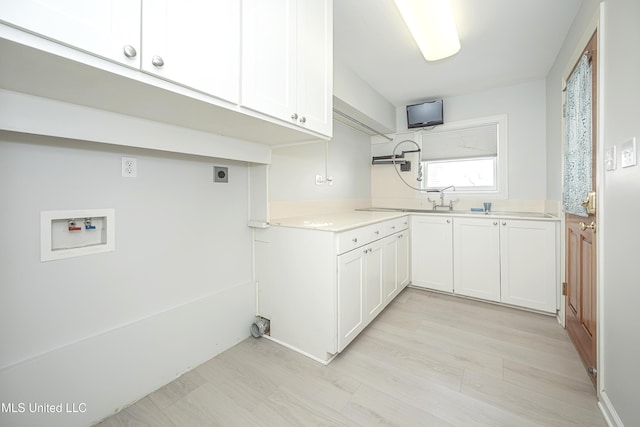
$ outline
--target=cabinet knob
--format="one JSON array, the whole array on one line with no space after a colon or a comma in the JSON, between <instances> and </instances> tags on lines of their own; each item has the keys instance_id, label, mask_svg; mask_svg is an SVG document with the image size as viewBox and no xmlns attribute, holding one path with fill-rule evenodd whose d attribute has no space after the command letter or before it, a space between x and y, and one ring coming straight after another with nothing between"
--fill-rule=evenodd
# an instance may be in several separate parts
<instances>
[{"instance_id":1,"label":"cabinet knob","mask_svg":"<svg viewBox=\"0 0 640 427\"><path fill-rule=\"evenodd\" d=\"M447 218L446 223L451 223L451 221L452 220L448 219Z\"/></svg>"},{"instance_id":2,"label":"cabinet knob","mask_svg":"<svg viewBox=\"0 0 640 427\"><path fill-rule=\"evenodd\" d=\"M357 243L358 239L356 238L354 238L352 239L353 243Z\"/></svg>"},{"instance_id":3,"label":"cabinet knob","mask_svg":"<svg viewBox=\"0 0 640 427\"><path fill-rule=\"evenodd\" d=\"M163 58L157 55L154 55L151 61L154 66L159 68L163 66L164 64Z\"/></svg>"},{"instance_id":4,"label":"cabinet knob","mask_svg":"<svg viewBox=\"0 0 640 427\"><path fill-rule=\"evenodd\" d=\"M297 113L293 113L291 116L292 121L293 120L297 120L298 119L298 115Z\"/></svg>"},{"instance_id":5,"label":"cabinet knob","mask_svg":"<svg viewBox=\"0 0 640 427\"><path fill-rule=\"evenodd\" d=\"M397 236L399 237L397 238L400 238L405 237L403 236L405 235L401 234Z\"/></svg>"},{"instance_id":6,"label":"cabinet knob","mask_svg":"<svg viewBox=\"0 0 640 427\"><path fill-rule=\"evenodd\" d=\"M508 224L506 222L502 222L502 225L505 226Z\"/></svg>"},{"instance_id":7,"label":"cabinet knob","mask_svg":"<svg viewBox=\"0 0 640 427\"><path fill-rule=\"evenodd\" d=\"M306 123L306 117L302 116L299 121L303 124Z\"/></svg>"},{"instance_id":8,"label":"cabinet knob","mask_svg":"<svg viewBox=\"0 0 640 427\"><path fill-rule=\"evenodd\" d=\"M379 231L377 229L374 233L374 234L379 235Z\"/></svg>"},{"instance_id":9,"label":"cabinet knob","mask_svg":"<svg viewBox=\"0 0 640 427\"><path fill-rule=\"evenodd\" d=\"M495 221L493 223L494 227L495 226L499 223Z\"/></svg>"},{"instance_id":10,"label":"cabinet knob","mask_svg":"<svg viewBox=\"0 0 640 427\"><path fill-rule=\"evenodd\" d=\"M136 49L133 46L129 45L125 45L123 49L124 55L128 58L132 58L136 57L137 53Z\"/></svg>"}]
</instances>

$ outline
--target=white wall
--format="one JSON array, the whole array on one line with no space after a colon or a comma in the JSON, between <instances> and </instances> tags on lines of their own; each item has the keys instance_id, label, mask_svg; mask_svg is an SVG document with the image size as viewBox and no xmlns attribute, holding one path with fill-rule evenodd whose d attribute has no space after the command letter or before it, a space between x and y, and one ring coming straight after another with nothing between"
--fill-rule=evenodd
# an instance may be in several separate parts
<instances>
[{"instance_id":1,"label":"white wall","mask_svg":"<svg viewBox=\"0 0 640 427\"><path fill-rule=\"evenodd\" d=\"M269 195L271 215L272 218L325 211L348 209L368 204L370 196L370 172L371 152L370 137L334 120L334 136L329 142L324 141L279 147L275 147L272 152L272 162L269 168ZM333 178L333 184L315 185L315 175L328 176ZM328 163L326 152L328 146Z\"/></svg>"},{"instance_id":2,"label":"white wall","mask_svg":"<svg viewBox=\"0 0 640 427\"><path fill-rule=\"evenodd\" d=\"M512 201L511 205L502 204L500 208L517 210L521 209L543 209L546 197L545 110L545 80L539 80L513 86L498 88L486 91L444 99L444 122L452 122L506 114L508 118L508 199ZM380 204L380 198L392 193L405 194L402 183L392 176L377 179L375 175L379 170L381 174L390 175L385 171L386 167L375 166L373 170L373 204ZM398 132L407 132L405 106L397 107ZM381 188L375 184L382 182L388 188ZM383 154L376 150L376 155Z\"/></svg>"},{"instance_id":3,"label":"white wall","mask_svg":"<svg viewBox=\"0 0 640 427\"><path fill-rule=\"evenodd\" d=\"M630 426L640 425L640 408L637 404L637 386L640 379L640 335L637 330L640 318L636 303L640 300L637 265L637 243L640 239L640 228L635 226L640 208L640 166L620 169L620 144L632 137L640 138L640 108L637 101L640 97L640 78L637 71L640 66L640 59L637 54L637 42L640 38L640 28L636 22L640 12L640 3L635 0L606 0L601 22L605 24L600 29L601 43L599 47L600 70L603 85L601 102L603 115L599 122L603 132L603 149L616 145L618 149L618 168L614 171L601 171L602 177L598 184L599 197L598 240L599 259L597 264L599 293L598 342L599 351L598 394L611 425ZM548 128L548 193L550 198L561 198L562 157L561 152L561 82L567 68L576 61L575 52L585 47L582 38L593 31L592 18L597 15L600 2L593 0L585 0L579 12L548 78L548 101L547 106ZM598 168L604 163L599 158Z\"/></svg>"},{"instance_id":4,"label":"white wall","mask_svg":"<svg viewBox=\"0 0 640 427\"><path fill-rule=\"evenodd\" d=\"M334 61L334 107L378 131L382 133L390 132L394 130L396 126L395 107L377 92L350 69L338 61Z\"/></svg>"},{"instance_id":5,"label":"white wall","mask_svg":"<svg viewBox=\"0 0 640 427\"><path fill-rule=\"evenodd\" d=\"M145 395L249 335L249 326L253 319L255 295L252 280L251 230L247 227L248 195L247 168L244 164L208 158L6 132L0 132L0 223L3 229L0 248L0 403L85 403L87 412L80 414L0 414L1 425L89 425ZM39 217L42 210L80 209L115 208L116 252L41 263L39 251ZM138 178L121 178L121 156L137 157ZM229 166L229 184L213 183L213 164Z\"/></svg>"},{"instance_id":6,"label":"white wall","mask_svg":"<svg viewBox=\"0 0 640 427\"><path fill-rule=\"evenodd\" d=\"M601 361L603 397L610 401L621 422L627 427L640 425L640 408L637 397L637 390L640 379L640 335L637 328L640 323L640 313L637 307L640 300L640 290L638 272L638 243L640 239L640 229L637 224L640 207L640 166L620 168L620 145L634 136L640 149L640 106L637 102L640 98L640 58L638 54L640 3L636 0L608 0L605 5L604 56L604 147L618 146L618 169L604 173L604 192L602 202L600 254L602 258L601 293L602 299L600 307L604 314L604 320L600 327L602 342Z\"/></svg>"}]
</instances>

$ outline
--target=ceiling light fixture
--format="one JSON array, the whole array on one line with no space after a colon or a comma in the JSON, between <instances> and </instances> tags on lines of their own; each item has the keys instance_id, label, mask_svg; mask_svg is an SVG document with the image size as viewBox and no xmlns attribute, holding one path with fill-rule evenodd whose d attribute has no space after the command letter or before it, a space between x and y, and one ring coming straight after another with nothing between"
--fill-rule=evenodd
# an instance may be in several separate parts
<instances>
[{"instance_id":1,"label":"ceiling light fixture","mask_svg":"<svg viewBox=\"0 0 640 427\"><path fill-rule=\"evenodd\" d=\"M451 7L450 0L394 0L399 11L423 55L427 61L434 61L454 55L460 50L460 43Z\"/></svg>"}]
</instances>

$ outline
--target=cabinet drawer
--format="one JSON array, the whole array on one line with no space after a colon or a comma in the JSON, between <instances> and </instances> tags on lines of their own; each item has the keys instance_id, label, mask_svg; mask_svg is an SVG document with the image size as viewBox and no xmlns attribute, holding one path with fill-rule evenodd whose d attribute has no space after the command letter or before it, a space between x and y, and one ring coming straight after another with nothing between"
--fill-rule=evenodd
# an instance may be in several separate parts
<instances>
[{"instance_id":1,"label":"cabinet drawer","mask_svg":"<svg viewBox=\"0 0 640 427\"><path fill-rule=\"evenodd\" d=\"M365 226L342 232L337 235L337 253L341 254L365 245L408 228L408 216L391 220L383 221Z\"/></svg>"},{"instance_id":2,"label":"cabinet drawer","mask_svg":"<svg viewBox=\"0 0 640 427\"><path fill-rule=\"evenodd\" d=\"M373 240L377 240L372 236L375 236L375 231L382 230L381 226L377 224L367 226L353 229L342 232L337 235L337 253L341 254L365 245Z\"/></svg>"},{"instance_id":3,"label":"cabinet drawer","mask_svg":"<svg viewBox=\"0 0 640 427\"><path fill-rule=\"evenodd\" d=\"M385 222L384 225L385 235L390 235L405 229L409 228L409 216L406 217L398 218L391 220Z\"/></svg>"}]
</instances>

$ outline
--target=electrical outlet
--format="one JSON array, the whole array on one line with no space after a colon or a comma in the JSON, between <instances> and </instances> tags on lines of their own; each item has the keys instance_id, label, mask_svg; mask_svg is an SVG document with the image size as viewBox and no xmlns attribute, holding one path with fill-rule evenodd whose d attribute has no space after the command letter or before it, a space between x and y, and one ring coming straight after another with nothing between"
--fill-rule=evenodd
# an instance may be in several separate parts
<instances>
[{"instance_id":1,"label":"electrical outlet","mask_svg":"<svg viewBox=\"0 0 640 427\"><path fill-rule=\"evenodd\" d=\"M228 183L228 167L216 166L214 166L214 182L224 183Z\"/></svg>"},{"instance_id":2,"label":"electrical outlet","mask_svg":"<svg viewBox=\"0 0 640 427\"><path fill-rule=\"evenodd\" d=\"M315 184L317 185L321 185L325 183L325 180L323 176L321 175L315 175Z\"/></svg>"},{"instance_id":3,"label":"electrical outlet","mask_svg":"<svg viewBox=\"0 0 640 427\"><path fill-rule=\"evenodd\" d=\"M122 157L122 177L126 177L133 178L137 177L137 159L130 157Z\"/></svg>"}]
</instances>

